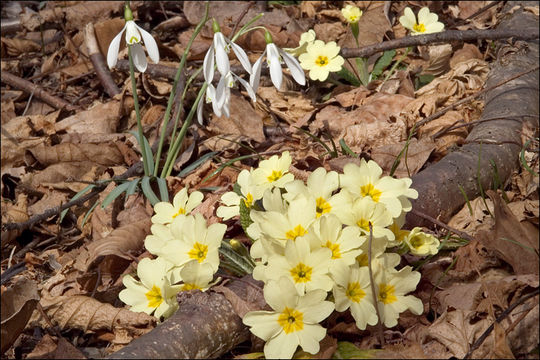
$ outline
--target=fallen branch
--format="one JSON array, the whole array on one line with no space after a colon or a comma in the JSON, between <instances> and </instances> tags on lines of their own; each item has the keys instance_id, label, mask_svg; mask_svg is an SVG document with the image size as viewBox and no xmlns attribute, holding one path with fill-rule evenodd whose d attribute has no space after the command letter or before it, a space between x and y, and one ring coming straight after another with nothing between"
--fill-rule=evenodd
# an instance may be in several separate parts
<instances>
[{"instance_id":1,"label":"fallen branch","mask_svg":"<svg viewBox=\"0 0 540 360\"><path fill-rule=\"evenodd\" d=\"M50 94L45 90L39 86L29 81L12 74L7 71L2 71L1 76L1 81L6 84L18 89L22 90L34 96L44 102L56 109L60 109L64 108L68 110L75 110L78 108L63 99Z\"/></svg>"},{"instance_id":2,"label":"fallen branch","mask_svg":"<svg viewBox=\"0 0 540 360\"><path fill-rule=\"evenodd\" d=\"M539 38L539 32L538 27L520 27L511 29L483 30L467 30L463 31L457 30L449 30L437 33L422 35L409 36L398 39L383 42L358 48L345 48L341 49L341 55L346 58L363 57L367 57L383 51L414 46L431 44L440 42L445 43L453 41L492 40L497 40L511 38L518 40L533 40Z\"/></svg>"}]
</instances>

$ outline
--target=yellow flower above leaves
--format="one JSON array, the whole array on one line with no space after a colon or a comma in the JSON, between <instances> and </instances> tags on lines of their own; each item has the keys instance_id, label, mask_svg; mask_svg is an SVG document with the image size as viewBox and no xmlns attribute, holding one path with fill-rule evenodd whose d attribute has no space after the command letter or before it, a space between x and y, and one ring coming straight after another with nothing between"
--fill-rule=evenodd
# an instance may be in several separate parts
<instances>
[{"instance_id":1,"label":"yellow flower above leaves","mask_svg":"<svg viewBox=\"0 0 540 360\"><path fill-rule=\"evenodd\" d=\"M309 77L313 80L325 81L327 79L330 72L335 72L340 71L344 62L343 57L339 56L340 48L335 42L324 43L322 40L317 40L307 46L306 53L300 55L299 58L302 68L309 71Z\"/></svg>"},{"instance_id":2,"label":"yellow flower above leaves","mask_svg":"<svg viewBox=\"0 0 540 360\"><path fill-rule=\"evenodd\" d=\"M345 19L348 23L357 23L362 15L363 13L358 7L351 5L347 5L346 7L341 10L343 15Z\"/></svg>"},{"instance_id":3,"label":"yellow flower above leaves","mask_svg":"<svg viewBox=\"0 0 540 360\"><path fill-rule=\"evenodd\" d=\"M412 10L407 6L404 11L404 15L399 18L400 23L407 29L411 30L411 35L416 35L433 33L440 32L444 30L444 24L438 21L438 15L434 13L431 13L427 7L423 7L418 14L418 22Z\"/></svg>"}]
</instances>

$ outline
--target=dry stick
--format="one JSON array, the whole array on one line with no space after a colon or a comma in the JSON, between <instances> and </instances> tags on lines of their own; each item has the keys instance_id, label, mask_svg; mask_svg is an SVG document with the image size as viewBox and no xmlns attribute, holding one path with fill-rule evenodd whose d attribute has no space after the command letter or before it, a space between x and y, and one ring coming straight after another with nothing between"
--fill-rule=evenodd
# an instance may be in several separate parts
<instances>
[{"instance_id":1,"label":"dry stick","mask_svg":"<svg viewBox=\"0 0 540 360\"><path fill-rule=\"evenodd\" d=\"M370 284L374 306L376 310L378 321L376 326L378 331L380 345L383 347L384 345L384 334L382 324L382 319L378 305L377 297L372 268L372 247L373 231L371 222L369 222L369 230L370 232L368 241L368 266L369 272Z\"/></svg>"},{"instance_id":2,"label":"dry stick","mask_svg":"<svg viewBox=\"0 0 540 360\"><path fill-rule=\"evenodd\" d=\"M245 16L248 12L250 8L254 5L254 1L249 1L249 2L245 7L241 14L240 15L233 28L231 34L235 34L238 27L240 23Z\"/></svg>"},{"instance_id":3,"label":"dry stick","mask_svg":"<svg viewBox=\"0 0 540 360\"><path fill-rule=\"evenodd\" d=\"M451 227L444 223L428 215L421 212L416 209L412 208L411 212L415 215L423 218L445 229L458 235L462 238L467 240L470 241L474 240L472 237L465 232L456 229Z\"/></svg>"},{"instance_id":4,"label":"dry stick","mask_svg":"<svg viewBox=\"0 0 540 360\"><path fill-rule=\"evenodd\" d=\"M468 102L488 92L522 76L538 70L540 66L537 66L532 69L519 73L513 76L490 87L484 89L472 95L466 97L450 105L427 117L416 123L416 129L425 124L436 119L444 114L450 110L454 109L458 106Z\"/></svg>"},{"instance_id":5,"label":"dry stick","mask_svg":"<svg viewBox=\"0 0 540 360\"><path fill-rule=\"evenodd\" d=\"M539 32L538 28L531 28L527 29L514 29L492 30L468 30L464 31L454 30L450 30L437 33L422 35L409 36L402 38L366 46L361 48L342 48L340 55L347 58L354 57L366 57L383 51L412 46L423 45L440 42L461 41L466 41L484 39L494 40L508 38L512 38L522 40L533 40L539 38Z\"/></svg>"},{"instance_id":6,"label":"dry stick","mask_svg":"<svg viewBox=\"0 0 540 360\"><path fill-rule=\"evenodd\" d=\"M100 81L108 95L111 97L113 97L121 92L112 78L111 74L106 65L104 56L100 52L95 35L93 23L90 22L86 25L84 33L84 38L92 64Z\"/></svg>"},{"instance_id":7,"label":"dry stick","mask_svg":"<svg viewBox=\"0 0 540 360\"><path fill-rule=\"evenodd\" d=\"M532 297L536 296L540 293L540 289L537 288L535 291L524 296L510 306L500 315L496 318L495 323L501 323L503 319L507 317L512 311L512 310ZM465 354L464 359L470 358L472 354L485 340L494 329L494 322L485 331L475 342L470 348L466 355Z\"/></svg>"},{"instance_id":8,"label":"dry stick","mask_svg":"<svg viewBox=\"0 0 540 360\"><path fill-rule=\"evenodd\" d=\"M64 108L68 110L76 110L77 108L65 100L61 98L54 96L50 94L45 90L39 86L27 80L21 78L6 71L2 71L1 77L1 81L15 88L25 91L29 93L33 93L35 97L50 105L56 109Z\"/></svg>"}]
</instances>

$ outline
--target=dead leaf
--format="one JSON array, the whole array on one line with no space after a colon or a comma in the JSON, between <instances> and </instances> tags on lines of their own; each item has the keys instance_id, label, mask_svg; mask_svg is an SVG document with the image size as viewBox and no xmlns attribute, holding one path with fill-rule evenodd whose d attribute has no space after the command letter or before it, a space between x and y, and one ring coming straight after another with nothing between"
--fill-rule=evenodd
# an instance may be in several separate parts
<instances>
[{"instance_id":1,"label":"dead leaf","mask_svg":"<svg viewBox=\"0 0 540 360\"><path fill-rule=\"evenodd\" d=\"M483 55L475 44L464 43L463 47L454 52L450 61L450 67L454 69L459 62L467 61L471 59L483 59Z\"/></svg>"},{"instance_id":2,"label":"dead leaf","mask_svg":"<svg viewBox=\"0 0 540 360\"><path fill-rule=\"evenodd\" d=\"M156 318L147 314L142 312L137 313L121 308L116 308L107 303L102 303L97 300L87 296L78 295L73 296L43 297L40 302L45 312L50 318L53 324L57 325L62 329L78 329L84 332L93 332L101 330L115 331L121 329L128 329L133 336L137 337L149 331L156 325ZM39 314L36 318L37 321L44 321Z\"/></svg>"},{"instance_id":3,"label":"dead leaf","mask_svg":"<svg viewBox=\"0 0 540 360\"><path fill-rule=\"evenodd\" d=\"M450 68L450 59L453 53L452 46L451 44L442 44L440 45L431 45L427 47L427 51L429 55L428 62L424 68L422 74L430 74L436 76L442 75L447 72Z\"/></svg>"},{"instance_id":4,"label":"dead leaf","mask_svg":"<svg viewBox=\"0 0 540 360\"><path fill-rule=\"evenodd\" d=\"M493 224L494 222L490 215L494 213L493 204L490 198L482 199L482 197L478 197L468 202L472 210L472 215L467 204L465 204L461 210L452 217L448 224L450 226L456 229L464 231L473 236L481 230L489 229Z\"/></svg>"},{"instance_id":5,"label":"dead leaf","mask_svg":"<svg viewBox=\"0 0 540 360\"><path fill-rule=\"evenodd\" d=\"M35 42L30 40L17 38L7 38L1 37L1 41L7 52L10 57L16 57L21 55L39 51L41 50L41 46Z\"/></svg>"},{"instance_id":6,"label":"dead leaf","mask_svg":"<svg viewBox=\"0 0 540 360\"><path fill-rule=\"evenodd\" d=\"M81 144L64 143L51 146L40 145L27 151L35 157L38 162L45 166L58 163L69 162L90 161L101 165L108 166L121 165L123 162L123 158L118 148L113 144L91 144L85 143Z\"/></svg>"},{"instance_id":7,"label":"dead leaf","mask_svg":"<svg viewBox=\"0 0 540 360\"><path fill-rule=\"evenodd\" d=\"M230 117L228 118L224 116L220 117L212 116L212 120L208 125L208 130L218 134L243 135L248 137L258 142L263 142L265 138L263 131L263 126L262 117L255 111L250 103L241 97L235 94L231 94L230 111Z\"/></svg>"},{"instance_id":8,"label":"dead leaf","mask_svg":"<svg viewBox=\"0 0 540 360\"><path fill-rule=\"evenodd\" d=\"M419 128L418 135L420 138L425 137L431 137L440 131L441 131L454 125L460 125L466 123L466 120L460 112L451 110L441 116ZM439 157L443 157L448 153L448 149L462 144L467 136L468 132L466 127L462 127L447 132L439 136L435 139L436 147L436 152Z\"/></svg>"},{"instance_id":9,"label":"dead leaf","mask_svg":"<svg viewBox=\"0 0 540 360\"><path fill-rule=\"evenodd\" d=\"M516 274L539 274L538 239L538 229L536 229L536 234L532 234L524 229L522 225L511 212L505 202L501 200L499 194L489 189L486 193L491 198L494 203L495 221L495 226L493 234L482 237L481 240L487 248L492 249L498 253L499 257L512 266Z\"/></svg>"},{"instance_id":10,"label":"dead leaf","mask_svg":"<svg viewBox=\"0 0 540 360\"><path fill-rule=\"evenodd\" d=\"M49 334L45 334L41 340L26 358L29 359L88 359L80 350L75 347L63 337L58 338L50 336Z\"/></svg>"},{"instance_id":11,"label":"dead leaf","mask_svg":"<svg viewBox=\"0 0 540 360\"><path fill-rule=\"evenodd\" d=\"M300 119L311 115L315 111L315 107L312 104L310 99L301 92L292 92L294 91L282 92L277 90L272 86L270 87L259 87L257 93L263 100L267 101L270 105L269 111L280 117L289 124L294 124Z\"/></svg>"},{"instance_id":12,"label":"dead leaf","mask_svg":"<svg viewBox=\"0 0 540 360\"><path fill-rule=\"evenodd\" d=\"M120 102L113 100L106 103L97 103L92 107L89 110L81 111L56 123L54 128L58 132L84 133L103 134L115 133L120 117Z\"/></svg>"},{"instance_id":13,"label":"dead leaf","mask_svg":"<svg viewBox=\"0 0 540 360\"><path fill-rule=\"evenodd\" d=\"M428 159L431 153L435 149L435 145L428 137L424 137L417 141L416 138L412 138L408 147L407 153L402 156L399 164L395 171L395 176L399 178L404 177L409 177L417 173L423 166ZM399 154L404 148L406 144L406 140L396 144L389 144L373 148L371 154L371 158L376 161L378 165L382 168L384 173L389 173L392 167L394 162Z\"/></svg>"},{"instance_id":14,"label":"dead leaf","mask_svg":"<svg viewBox=\"0 0 540 360\"><path fill-rule=\"evenodd\" d=\"M15 341L25 327L40 298L38 294L36 284L32 281L23 277L13 285L13 286L2 292L1 311L1 354L3 354Z\"/></svg>"},{"instance_id":15,"label":"dead leaf","mask_svg":"<svg viewBox=\"0 0 540 360\"><path fill-rule=\"evenodd\" d=\"M27 221L29 219L28 208L28 199L27 194L19 193L16 200L15 204L3 200L1 204L1 209L2 223L13 223L11 222L19 223ZM9 244L22 233L22 230L12 229L14 230L10 230L2 231L1 236L1 240L2 248L4 248Z\"/></svg>"}]
</instances>

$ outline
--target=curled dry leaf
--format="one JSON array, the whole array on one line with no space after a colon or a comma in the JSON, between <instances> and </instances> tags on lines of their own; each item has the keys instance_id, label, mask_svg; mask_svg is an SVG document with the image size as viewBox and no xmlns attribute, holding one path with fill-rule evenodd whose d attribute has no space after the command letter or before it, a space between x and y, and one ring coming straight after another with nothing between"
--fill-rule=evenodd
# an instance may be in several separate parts
<instances>
[{"instance_id":1,"label":"curled dry leaf","mask_svg":"<svg viewBox=\"0 0 540 360\"><path fill-rule=\"evenodd\" d=\"M43 297L40 302L45 312L54 325L58 325L62 330L67 329L77 329L87 332L89 331L94 332L102 330L115 331L122 329L128 329L134 338L152 330L156 323L156 319L154 317L142 312L137 313L121 308L117 308L107 303L102 303L95 299L87 296L79 295L75 296ZM40 315L39 320L43 320Z\"/></svg>"},{"instance_id":2,"label":"curled dry leaf","mask_svg":"<svg viewBox=\"0 0 540 360\"><path fill-rule=\"evenodd\" d=\"M427 47L427 51L429 58L428 62L425 66L423 72L425 74L430 74L436 76L442 75L447 72L450 68L450 59L453 53L452 44L442 44L440 45L432 45Z\"/></svg>"},{"instance_id":3,"label":"curled dry leaf","mask_svg":"<svg viewBox=\"0 0 540 360\"><path fill-rule=\"evenodd\" d=\"M93 134L108 134L116 132L120 117L120 101L113 100L106 103L98 103L89 110L81 111L56 123L54 128L58 132L80 133Z\"/></svg>"},{"instance_id":4,"label":"curled dry leaf","mask_svg":"<svg viewBox=\"0 0 540 360\"><path fill-rule=\"evenodd\" d=\"M25 327L29 319L39 300L36 284L34 282L23 277L11 287L2 292L1 311L1 354L3 354L15 341Z\"/></svg>"},{"instance_id":5,"label":"curled dry leaf","mask_svg":"<svg viewBox=\"0 0 540 360\"><path fill-rule=\"evenodd\" d=\"M434 149L435 149L435 143L429 138L425 137L418 140L413 137L409 143L407 152L403 154L394 174L397 178L405 177L409 177L419 171L425 163ZM389 174L394 162L399 154L404 148L406 144L406 140L396 144L390 144L377 147L372 149L371 156L383 170L384 174Z\"/></svg>"},{"instance_id":6,"label":"curled dry leaf","mask_svg":"<svg viewBox=\"0 0 540 360\"><path fill-rule=\"evenodd\" d=\"M433 136L437 133L454 125L461 125L467 122L467 120L459 111L448 111L443 115L419 128L418 135L420 138ZM436 154L441 157L445 155L450 149L462 144L467 136L468 132L466 127L461 127L445 133L435 139L436 149Z\"/></svg>"},{"instance_id":7,"label":"curled dry leaf","mask_svg":"<svg viewBox=\"0 0 540 360\"><path fill-rule=\"evenodd\" d=\"M16 200L15 205L7 201L1 201L1 210L2 223L13 223L11 222L19 223L23 222L29 219L28 208L28 199L26 194L19 193ZM15 230L10 230L2 231L1 235L1 239L2 249L10 243L17 237L22 233L22 230L13 229Z\"/></svg>"},{"instance_id":8,"label":"curled dry leaf","mask_svg":"<svg viewBox=\"0 0 540 360\"><path fill-rule=\"evenodd\" d=\"M483 229L488 228L493 224L493 220L490 216L490 211L493 215L493 203L490 198L482 199L482 197L478 197L468 202L472 210L472 215L467 204L465 204L461 210L453 216L448 225L456 229L464 231L473 236L479 231Z\"/></svg>"},{"instance_id":9,"label":"curled dry leaf","mask_svg":"<svg viewBox=\"0 0 540 360\"><path fill-rule=\"evenodd\" d=\"M300 119L305 118L309 118L316 108L311 104L311 100L302 93L300 92L279 92L273 87L259 87L258 92L257 92L259 96L270 104L270 112L278 116L290 124L294 124Z\"/></svg>"},{"instance_id":10,"label":"curled dry leaf","mask_svg":"<svg viewBox=\"0 0 540 360\"><path fill-rule=\"evenodd\" d=\"M34 148L28 150L40 164L47 166L53 164L67 162L72 162L87 161L94 162L101 165L108 166L119 165L123 163L123 156L115 144L90 144L86 143L80 144L62 143L57 145L47 146L42 144Z\"/></svg>"},{"instance_id":11,"label":"curled dry leaf","mask_svg":"<svg viewBox=\"0 0 540 360\"><path fill-rule=\"evenodd\" d=\"M147 218L146 220L135 222L118 228L114 230L106 237L100 240L92 242L88 247L89 255L87 262L87 271L96 265L96 260L100 257L104 256L111 257L116 257L128 260L133 258L127 254L138 252L143 249L144 239L150 232L151 219Z\"/></svg>"},{"instance_id":12,"label":"curled dry leaf","mask_svg":"<svg viewBox=\"0 0 540 360\"><path fill-rule=\"evenodd\" d=\"M87 359L87 357L79 350L63 337L58 338L45 334L38 344L35 347L26 357L26 359Z\"/></svg>"}]
</instances>

